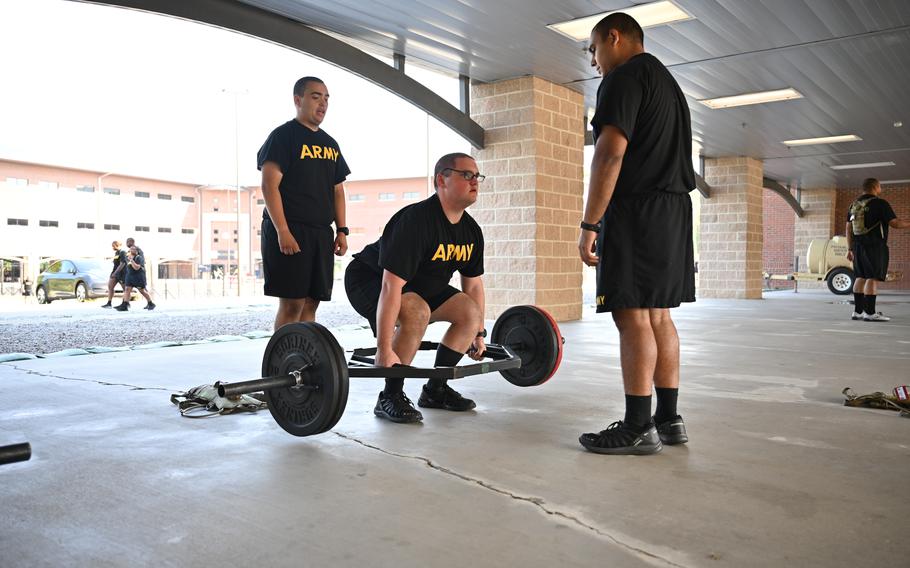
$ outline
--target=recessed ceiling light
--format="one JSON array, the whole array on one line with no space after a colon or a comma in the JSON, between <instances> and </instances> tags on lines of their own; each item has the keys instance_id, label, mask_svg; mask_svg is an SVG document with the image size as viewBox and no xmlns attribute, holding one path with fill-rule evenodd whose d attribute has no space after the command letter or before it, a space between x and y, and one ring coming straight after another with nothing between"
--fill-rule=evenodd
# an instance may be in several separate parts
<instances>
[{"instance_id":1,"label":"recessed ceiling light","mask_svg":"<svg viewBox=\"0 0 910 568\"><path fill-rule=\"evenodd\" d=\"M603 18L612 13L623 12L634 18L642 28L646 28L686 20L695 19L669 0L631 6L625 9L601 13L568 21L551 24L547 27L576 41L583 41L589 39L591 31L596 24Z\"/></svg>"},{"instance_id":2,"label":"recessed ceiling light","mask_svg":"<svg viewBox=\"0 0 910 568\"><path fill-rule=\"evenodd\" d=\"M860 141L863 139L858 136L852 134L850 135L842 135L792 140L783 141L782 143L788 146L798 146L822 144L829 144L854 141Z\"/></svg>"},{"instance_id":3,"label":"recessed ceiling light","mask_svg":"<svg viewBox=\"0 0 910 568\"><path fill-rule=\"evenodd\" d=\"M803 98L802 94L792 88L786 88L777 90L741 94L710 99L699 100L697 101L713 109L719 109L781 101Z\"/></svg>"},{"instance_id":4,"label":"recessed ceiling light","mask_svg":"<svg viewBox=\"0 0 910 568\"><path fill-rule=\"evenodd\" d=\"M830 169L837 170L855 169L864 168L869 168L891 166L895 166L895 163L891 161L887 161L885 162L879 162L865 163L830 166Z\"/></svg>"},{"instance_id":5,"label":"recessed ceiling light","mask_svg":"<svg viewBox=\"0 0 910 568\"><path fill-rule=\"evenodd\" d=\"M902 184L910 183L910 178L905 178L907 179L884 180L879 182L881 185Z\"/></svg>"}]
</instances>

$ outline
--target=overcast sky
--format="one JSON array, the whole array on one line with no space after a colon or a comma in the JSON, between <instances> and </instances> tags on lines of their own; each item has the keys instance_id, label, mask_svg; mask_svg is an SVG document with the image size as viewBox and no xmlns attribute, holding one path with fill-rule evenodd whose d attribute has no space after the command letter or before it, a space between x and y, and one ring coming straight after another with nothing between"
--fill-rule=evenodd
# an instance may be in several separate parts
<instances>
[{"instance_id":1,"label":"overcast sky","mask_svg":"<svg viewBox=\"0 0 910 568\"><path fill-rule=\"evenodd\" d=\"M314 74L325 81L332 97L323 129L337 139L352 171L351 179L395 178L427 175L427 164L445 152L470 150L467 142L409 103L343 70L291 50L242 35L168 17L62 0L1 0L0 5L2 72L0 83L0 158L42 163L202 184L234 184L235 175L234 96L221 90L239 92L239 180L242 185L257 185L260 180L255 161L256 151L273 128L295 116L291 92L296 78ZM457 79L427 72L410 65L407 72L457 106L458 102Z\"/></svg>"}]
</instances>

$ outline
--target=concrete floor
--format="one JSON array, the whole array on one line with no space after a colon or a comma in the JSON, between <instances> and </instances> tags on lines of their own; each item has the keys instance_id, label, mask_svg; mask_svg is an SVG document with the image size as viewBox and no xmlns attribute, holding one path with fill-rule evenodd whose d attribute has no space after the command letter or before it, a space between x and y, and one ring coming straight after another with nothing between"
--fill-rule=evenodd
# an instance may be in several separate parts
<instances>
[{"instance_id":1,"label":"concrete floor","mask_svg":"<svg viewBox=\"0 0 910 568\"><path fill-rule=\"evenodd\" d=\"M600 430L623 413L616 334L608 317L586 313L582 321L562 324L566 353L557 375L544 386L520 390L493 374L460 380L456 387L479 402L476 412L464 415L428 410L423 425L395 425L371 415L380 381L353 378L346 413L331 433L296 439L277 427L268 412L193 420L181 418L167 394L217 379L256 378L266 341L256 340L0 364L0 445L29 440L33 448L32 461L0 467L0 564L4 566L435 566L897 566L907 553L910 457L910 421L893 412L843 407L841 391L847 385L864 394L910 382L910 294L881 294L879 306L895 319L887 325L849 321L850 306L826 292L774 292L763 301L701 301L674 311L683 344L681 409L692 441L650 457L602 456L585 452L576 441L580 432ZM346 348L370 345L368 331L342 331L335 334ZM416 401L420 382L412 380L405 388Z\"/></svg>"}]
</instances>

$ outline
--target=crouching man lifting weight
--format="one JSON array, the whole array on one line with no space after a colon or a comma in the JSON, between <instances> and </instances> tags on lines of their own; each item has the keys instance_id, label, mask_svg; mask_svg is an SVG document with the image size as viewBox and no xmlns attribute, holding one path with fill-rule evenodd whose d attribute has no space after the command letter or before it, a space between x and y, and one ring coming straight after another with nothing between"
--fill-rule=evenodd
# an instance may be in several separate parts
<instances>
[{"instance_id":1,"label":"crouching man lifting weight","mask_svg":"<svg viewBox=\"0 0 910 568\"><path fill-rule=\"evenodd\" d=\"M457 365L467 350L475 361L482 359L485 351L483 265L484 240L480 227L465 210L477 200L479 182L483 181L474 159L464 153L451 153L439 159L434 169L435 194L423 201L406 207L396 213L386 225L381 238L354 255L345 275L346 292L354 309L368 320L377 339L376 366L390 367L396 364L409 365L418 350L429 323L443 321L451 323L436 352L435 367L448 367ZM423 417L404 393L404 379L385 379L385 388L380 394L373 414L394 422L405 423L421 421ZM475 402L463 397L448 385L446 379L429 379L418 400L418 407L466 411L475 408ZM461 291L448 284L457 270L461 277Z\"/></svg>"}]
</instances>

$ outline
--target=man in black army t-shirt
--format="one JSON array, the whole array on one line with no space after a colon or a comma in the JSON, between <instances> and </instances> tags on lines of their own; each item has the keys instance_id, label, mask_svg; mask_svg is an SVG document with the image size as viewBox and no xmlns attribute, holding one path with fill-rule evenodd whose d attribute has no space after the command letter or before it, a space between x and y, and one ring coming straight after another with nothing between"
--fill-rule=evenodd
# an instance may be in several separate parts
<instances>
[{"instance_id":1,"label":"man in black army t-shirt","mask_svg":"<svg viewBox=\"0 0 910 568\"><path fill-rule=\"evenodd\" d=\"M611 312L620 336L620 353L626 405L625 417L598 433L583 434L578 440L587 450L607 454L650 454L662 450L662 444L680 444L688 440L683 422L676 409L679 379L679 340L669 309L695 300L691 199L688 194L696 186L692 164L690 115L684 94L667 69L654 57L644 51L643 33L638 23L625 13L614 13L601 20L592 31L590 41L591 63L603 77L592 122L595 144L587 203L581 225L579 252L584 264L597 267L597 312ZM651 416L651 387L656 387L657 398L656 413Z\"/></svg>"},{"instance_id":2,"label":"man in black army t-shirt","mask_svg":"<svg viewBox=\"0 0 910 568\"><path fill-rule=\"evenodd\" d=\"M856 279L854 286L855 307L851 319L875 322L888 322L890 318L876 311L877 281L885 281L889 262L889 252L887 244L889 227L898 228L910 228L910 221L899 220L888 202L879 197L882 190L879 181L874 178L867 178L863 183L864 194L850 205L845 232L848 243L848 259L853 262Z\"/></svg>"},{"instance_id":3,"label":"man in black army t-shirt","mask_svg":"<svg viewBox=\"0 0 910 568\"><path fill-rule=\"evenodd\" d=\"M314 77L304 77L295 82L293 94L297 117L275 129L259 150L257 157L258 167L262 172L262 188L266 207L263 213L261 237L265 295L279 297L279 306L274 325L275 330L288 323L303 321L313 321L320 301L331 299L334 264L332 254L342 256L346 253L348 229L345 225L345 196L343 183L350 171L335 140L319 128L327 111L329 94L323 81ZM335 222L335 233L330 227Z\"/></svg>"},{"instance_id":4,"label":"man in black army t-shirt","mask_svg":"<svg viewBox=\"0 0 910 568\"><path fill-rule=\"evenodd\" d=\"M409 365L418 350L429 322L443 321L451 323L436 352L435 366L456 366L470 346L470 357L480 360L485 352L483 321L485 301L482 279L484 244L481 228L465 210L477 200L478 184L485 177L478 173L476 162L467 154L455 153L441 157L434 168L435 195L400 210L386 224L381 239L354 256L346 271L345 288L354 309L368 319L377 339L376 366ZM423 419L403 391L404 379L386 379L385 389L380 392L374 414L395 422L416 422ZM473 409L476 403L461 396L442 379L430 379L423 388L417 404L422 407L461 411ZM456 270L461 274L461 291L448 284Z\"/></svg>"}]
</instances>

